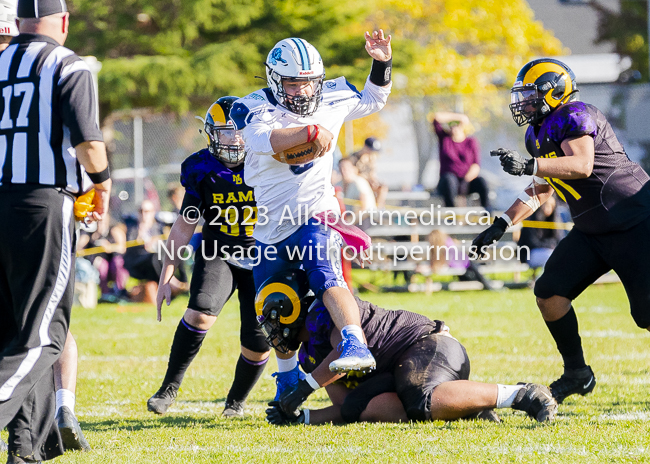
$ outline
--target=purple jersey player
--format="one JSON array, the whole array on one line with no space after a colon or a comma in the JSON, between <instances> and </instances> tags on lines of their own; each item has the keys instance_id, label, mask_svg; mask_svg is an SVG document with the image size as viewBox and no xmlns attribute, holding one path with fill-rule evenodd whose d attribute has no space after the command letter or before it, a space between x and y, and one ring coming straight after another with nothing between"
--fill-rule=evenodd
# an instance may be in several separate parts
<instances>
[{"instance_id":1,"label":"purple jersey player","mask_svg":"<svg viewBox=\"0 0 650 464\"><path fill-rule=\"evenodd\" d=\"M443 322L431 320L422 315L402 310L386 310L356 297L362 327L366 336L369 349L377 361L376 370L364 374L359 372L335 373L328 370L329 362L339 356L335 348L342 339L325 307L310 291L306 273L302 270L289 270L271 276L261 287L255 302L258 319L270 345L283 352L299 349L300 366L309 374L296 385L284 390L278 401L270 402L266 420L275 425L336 423L364 421L398 422L405 421L451 420L476 416L499 422L493 408L511 408L524 411L540 422L553 421L558 406L547 387L531 383L515 385L488 384L469 381L470 363L464 347L452 336ZM316 410L298 409L311 393L321 387L325 388L333 404L329 407Z\"/></svg>"},{"instance_id":2,"label":"purple jersey player","mask_svg":"<svg viewBox=\"0 0 650 464\"><path fill-rule=\"evenodd\" d=\"M492 156L499 156L504 170L509 174L534 176L531 184L493 225L477 236L473 243L482 255L484 247L500 239L508 228L529 216L555 192L568 204L575 226L553 252L534 287L538 306L564 361L564 374L551 385L551 391L559 403L572 394L585 395L593 390L596 380L592 370L585 362L572 301L600 276L613 269L624 284L630 303L632 316L639 327L650 330L650 244L647 239L650 228L650 178L640 166L629 159L605 116L593 105L577 101L577 90L574 73L564 64L554 59L538 59L526 64L521 70L511 91L512 102L510 106L515 122L521 126L528 124L525 140L527 149L533 158L526 159L514 151L501 148L492 152Z\"/></svg>"},{"instance_id":3,"label":"purple jersey player","mask_svg":"<svg viewBox=\"0 0 650 464\"><path fill-rule=\"evenodd\" d=\"M181 261L180 250L189 244L200 216L205 220L196 253L187 308L177 327L172 344L167 370L160 389L147 401L148 410L157 414L165 414L176 398L186 371L199 351L208 330L212 327L225 304L237 290L241 320L240 336L241 355L236 365L233 383L227 396L223 413L223 417L243 417L246 398L261 375L270 353L264 337L256 322L254 310L255 289L252 268L255 262L253 230L257 217L257 208L252 188L246 185L244 167L245 149L241 134L235 129L229 114L232 104L239 97L228 96L220 98L209 107L204 121L204 132L208 146L185 159L181 167L181 183L186 189L179 215L172 227L165 248L172 253L160 252L164 257L157 297L158 321L162 318L162 301L171 302L171 278Z\"/></svg>"}]
</instances>

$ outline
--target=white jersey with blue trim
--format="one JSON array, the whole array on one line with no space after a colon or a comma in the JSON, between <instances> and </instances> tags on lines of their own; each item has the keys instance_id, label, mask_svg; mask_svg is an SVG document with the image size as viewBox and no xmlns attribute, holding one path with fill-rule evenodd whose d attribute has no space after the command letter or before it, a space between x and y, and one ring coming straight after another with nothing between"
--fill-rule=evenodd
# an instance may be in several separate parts
<instances>
[{"instance_id":1,"label":"white jersey with blue trim","mask_svg":"<svg viewBox=\"0 0 650 464\"><path fill-rule=\"evenodd\" d=\"M385 106L392 85L380 87L367 80L364 89L360 92L343 77L323 82L322 99L317 111L311 116L300 117L279 105L268 88L254 92L236 101L232 107L230 115L238 129L242 130L247 152L245 163L246 183L253 188L260 216L253 235L259 241L266 244L278 243L293 234L305 221L305 215L330 210L340 214L340 209L331 181L334 151L340 130L344 122L360 118L379 111ZM323 156L305 165L291 166L280 162L271 157L274 153L270 141L271 132L276 129L298 127L314 124L322 126L334 135L330 150ZM264 213L269 220L265 224Z\"/></svg>"}]
</instances>

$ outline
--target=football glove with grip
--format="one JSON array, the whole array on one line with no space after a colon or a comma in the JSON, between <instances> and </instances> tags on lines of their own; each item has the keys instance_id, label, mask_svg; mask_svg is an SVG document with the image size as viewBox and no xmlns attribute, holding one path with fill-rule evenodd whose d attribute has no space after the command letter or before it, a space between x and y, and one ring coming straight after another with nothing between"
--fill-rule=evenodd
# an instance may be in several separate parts
<instances>
[{"instance_id":1,"label":"football glove with grip","mask_svg":"<svg viewBox=\"0 0 650 464\"><path fill-rule=\"evenodd\" d=\"M476 253L480 259L485 253L482 247L488 246L502 238L508 227L508 223L503 218L498 217L491 226L479 234L472 242L471 249L476 246Z\"/></svg>"},{"instance_id":2,"label":"football glove with grip","mask_svg":"<svg viewBox=\"0 0 650 464\"><path fill-rule=\"evenodd\" d=\"M490 151L490 156L498 156L504 171L509 174L515 176L530 175L534 175L535 158L532 158L527 160L516 151L502 148L497 148L499 149Z\"/></svg>"},{"instance_id":3,"label":"football glove with grip","mask_svg":"<svg viewBox=\"0 0 650 464\"><path fill-rule=\"evenodd\" d=\"M280 426L304 424L305 422L305 414L302 410L298 412L298 415L288 415L283 412L278 401L273 401L268 403L269 408L266 411L266 419L270 424Z\"/></svg>"},{"instance_id":4,"label":"football glove with grip","mask_svg":"<svg viewBox=\"0 0 650 464\"><path fill-rule=\"evenodd\" d=\"M296 416L298 413L298 409L315 389L304 379L301 379L296 385L289 388L282 393L279 399L279 405L283 412L290 416Z\"/></svg>"}]
</instances>

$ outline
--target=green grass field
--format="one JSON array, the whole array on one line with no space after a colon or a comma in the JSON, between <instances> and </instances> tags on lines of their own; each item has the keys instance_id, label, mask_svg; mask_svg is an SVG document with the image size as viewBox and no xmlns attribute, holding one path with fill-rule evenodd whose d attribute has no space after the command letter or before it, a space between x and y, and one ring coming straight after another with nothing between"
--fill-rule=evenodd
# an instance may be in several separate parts
<instances>
[{"instance_id":1,"label":"green grass field","mask_svg":"<svg viewBox=\"0 0 650 464\"><path fill-rule=\"evenodd\" d=\"M187 373L179 397L166 416L155 416L146 410L146 400L158 389L165 370L172 336L188 300L178 299L166 310L162 324L155 321L155 308L142 305L101 305L93 310L75 309L71 328L79 346L79 373L76 411L93 450L90 454L70 453L53 462L62 463L143 463L280 462L396 462L650 462L650 412L649 387L650 333L638 329L632 320L622 285L591 287L575 304L587 359L596 373L598 384L592 396L568 398L560 408L557 422L546 427L530 420L521 413L501 409L502 424L467 421L418 424L358 424L346 426L302 426L278 429L265 423L263 410L276 391L271 374L276 368L272 360L248 402L249 417L243 420L224 420L220 416L238 354L238 309L230 302L207 337L200 353ZM443 320L467 349L472 365L471 380L505 383L531 381L548 384L561 374L561 361L535 305L531 290L499 292L443 293L428 296L413 294L365 294L366 299L388 308L403 308ZM307 407L318 408L329 404L323 389L308 400Z\"/></svg>"}]
</instances>

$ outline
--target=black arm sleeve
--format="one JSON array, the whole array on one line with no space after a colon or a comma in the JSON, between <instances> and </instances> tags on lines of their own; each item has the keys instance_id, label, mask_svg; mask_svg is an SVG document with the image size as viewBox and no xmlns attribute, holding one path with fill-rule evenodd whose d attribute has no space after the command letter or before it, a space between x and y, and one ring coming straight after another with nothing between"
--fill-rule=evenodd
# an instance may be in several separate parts
<instances>
[{"instance_id":1,"label":"black arm sleeve","mask_svg":"<svg viewBox=\"0 0 650 464\"><path fill-rule=\"evenodd\" d=\"M194 217L193 213L187 212L186 214L186 210L191 209L195 211L199 211L201 216L203 213L203 207L201 199L187 192L186 192L184 196L181 208L179 214L184 216L190 219L198 219L198 217Z\"/></svg>"},{"instance_id":2,"label":"black arm sleeve","mask_svg":"<svg viewBox=\"0 0 650 464\"><path fill-rule=\"evenodd\" d=\"M61 112L64 124L70 129L70 141L73 148L84 141L104 141L97 123L97 111L94 86L91 73L80 58L75 56L76 60L64 61L62 68L62 77L59 83ZM75 68L79 70L69 71Z\"/></svg>"}]
</instances>

